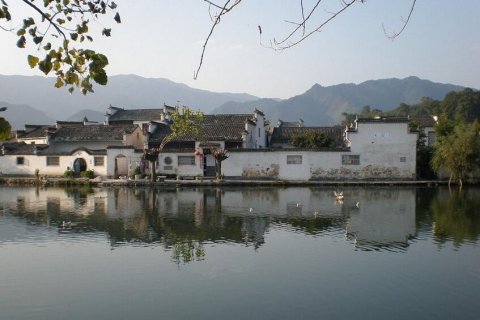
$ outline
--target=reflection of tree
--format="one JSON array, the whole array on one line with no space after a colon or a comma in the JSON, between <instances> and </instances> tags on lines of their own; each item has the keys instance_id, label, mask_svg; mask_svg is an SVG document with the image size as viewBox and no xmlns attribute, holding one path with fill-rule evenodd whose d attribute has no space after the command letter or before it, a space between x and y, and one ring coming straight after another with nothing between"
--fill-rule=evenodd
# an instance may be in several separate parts
<instances>
[{"instance_id":1,"label":"reflection of tree","mask_svg":"<svg viewBox=\"0 0 480 320\"><path fill-rule=\"evenodd\" d=\"M290 218L279 219L275 219L276 223L288 224L298 231L313 235L317 235L327 230L332 229L336 229L343 228L345 221L344 219L336 217L337 218L328 217L308 218L296 218L288 217Z\"/></svg>"},{"instance_id":2,"label":"reflection of tree","mask_svg":"<svg viewBox=\"0 0 480 320\"><path fill-rule=\"evenodd\" d=\"M177 264L183 263L185 264L195 260L196 261L200 261L204 259L205 255L205 251L202 242L187 238L181 238L175 239L170 237L168 242L172 242L172 260Z\"/></svg>"},{"instance_id":3,"label":"reflection of tree","mask_svg":"<svg viewBox=\"0 0 480 320\"><path fill-rule=\"evenodd\" d=\"M460 193L455 192L449 196L441 196L434 198L431 204L431 210L434 216L435 222L434 234L437 240L443 243L453 239L455 246L459 246L465 241L477 241L480 234L480 214L478 210L480 203L480 197L474 196L468 192Z\"/></svg>"}]
</instances>

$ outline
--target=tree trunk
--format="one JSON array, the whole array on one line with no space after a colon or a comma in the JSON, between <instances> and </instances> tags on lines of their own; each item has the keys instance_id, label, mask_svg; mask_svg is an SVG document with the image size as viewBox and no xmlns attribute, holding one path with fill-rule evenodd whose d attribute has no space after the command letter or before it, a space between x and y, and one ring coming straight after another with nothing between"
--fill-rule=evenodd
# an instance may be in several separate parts
<instances>
[{"instance_id":1,"label":"tree trunk","mask_svg":"<svg viewBox=\"0 0 480 320\"><path fill-rule=\"evenodd\" d=\"M151 167L151 181L154 182L155 182L157 178L156 171L156 160L154 161L150 161Z\"/></svg>"},{"instance_id":2,"label":"tree trunk","mask_svg":"<svg viewBox=\"0 0 480 320\"><path fill-rule=\"evenodd\" d=\"M215 160L215 175L217 180L219 180L221 175L221 166L220 168L221 163L216 157Z\"/></svg>"}]
</instances>

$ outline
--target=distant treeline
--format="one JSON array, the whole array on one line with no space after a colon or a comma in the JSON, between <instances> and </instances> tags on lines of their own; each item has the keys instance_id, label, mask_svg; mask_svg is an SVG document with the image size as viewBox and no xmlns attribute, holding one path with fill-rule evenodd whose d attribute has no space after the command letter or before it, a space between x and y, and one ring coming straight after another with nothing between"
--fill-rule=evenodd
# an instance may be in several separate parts
<instances>
[{"instance_id":1,"label":"distant treeline","mask_svg":"<svg viewBox=\"0 0 480 320\"><path fill-rule=\"evenodd\" d=\"M343 114L346 118L346 123L350 123L356 116L361 117L390 116L409 116L413 118L435 115L441 118L447 119L456 123L470 123L476 120L480 119L480 91L467 88L462 91L457 92L453 91L447 94L443 100L436 100L426 97L422 98L420 102L416 104L410 105L403 103L394 109L390 111L385 112L381 110L367 105L363 107L360 113L356 114Z\"/></svg>"}]
</instances>

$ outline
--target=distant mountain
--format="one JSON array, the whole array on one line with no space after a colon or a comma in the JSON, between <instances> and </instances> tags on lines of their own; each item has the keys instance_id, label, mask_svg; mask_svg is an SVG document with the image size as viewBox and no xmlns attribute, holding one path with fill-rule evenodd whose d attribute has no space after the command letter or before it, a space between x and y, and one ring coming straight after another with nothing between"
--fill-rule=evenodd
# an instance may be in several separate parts
<instances>
[{"instance_id":1,"label":"distant mountain","mask_svg":"<svg viewBox=\"0 0 480 320\"><path fill-rule=\"evenodd\" d=\"M0 117L4 117L10 124L14 130L23 129L25 124L54 124L54 120L46 115L42 112L27 105L17 105L4 102L0 102L0 107L7 107L6 111L0 113Z\"/></svg>"},{"instance_id":2,"label":"distant mountain","mask_svg":"<svg viewBox=\"0 0 480 320\"><path fill-rule=\"evenodd\" d=\"M215 109L212 113L251 113L255 107L264 112L271 121L276 123L278 119L286 121L292 121L300 118L304 120L306 125L321 125L325 126L339 123L343 119L342 112L357 113L366 105L385 111L391 110L401 103L413 104L419 102L422 97L429 97L433 99L442 99L449 91L458 91L465 88L457 85L436 83L414 77L410 77L403 79L394 79L372 80L357 84L342 84L326 87L316 84L303 94L285 100L263 99L245 102L229 102Z\"/></svg>"},{"instance_id":3,"label":"distant mountain","mask_svg":"<svg viewBox=\"0 0 480 320\"><path fill-rule=\"evenodd\" d=\"M174 106L178 100L181 105L186 105L194 109L199 109L206 113L229 101L242 102L258 99L257 97L248 94L218 93L192 88L184 84L176 83L166 79L158 78L145 78L134 75L125 75L109 76L108 86L95 86L95 93L84 96L76 90L73 94L69 94L67 90L54 88L54 79L36 76L10 76L0 75L0 96L2 100L14 104L25 104L43 112L50 117L56 120L65 120L81 110L88 109L104 113L108 105L133 109L162 107L164 103Z\"/></svg>"}]
</instances>

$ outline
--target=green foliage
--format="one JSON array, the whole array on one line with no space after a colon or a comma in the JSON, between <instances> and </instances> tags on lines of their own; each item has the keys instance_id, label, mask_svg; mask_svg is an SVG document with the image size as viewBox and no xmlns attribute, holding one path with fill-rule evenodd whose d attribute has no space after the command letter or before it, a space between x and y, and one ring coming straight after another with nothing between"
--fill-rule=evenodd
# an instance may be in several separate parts
<instances>
[{"instance_id":1,"label":"green foliage","mask_svg":"<svg viewBox=\"0 0 480 320\"><path fill-rule=\"evenodd\" d=\"M118 7L113 1L91 0L44 0L42 4L30 0L25 2L31 9L32 16L23 17L23 22L15 30L18 37L16 45L20 48L25 48L31 43L37 50L39 56L27 55L27 63L32 69L36 68L47 75L52 72L56 75L55 87L59 88L64 86L68 87L69 92L73 92L75 87L79 88L83 94L93 91L91 83L95 82L104 86L108 80L105 68L109 63L105 55L83 47L85 43L93 42L93 38L89 29L90 19L97 20L100 16L112 13ZM12 20L12 16L7 0L2 0L0 10L0 24L2 21L8 22ZM101 34L107 37L111 35L111 29L104 28ZM113 19L118 23L122 22L119 13L115 12Z\"/></svg>"},{"instance_id":2,"label":"green foliage","mask_svg":"<svg viewBox=\"0 0 480 320\"><path fill-rule=\"evenodd\" d=\"M437 173L445 169L450 175L451 179L459 180L460 186L464 179L472 172L480 166L480 125L476 120L474 123L466 125L462 123L457 124L449 134L437 136L437 141L432 161L432 167Z\"/></svg>"},{"instance_id":3,"label":"green foliage","mask_svg":"<svg viewBox=\"0 0 480 320\"><path fill-rule=\"evenodd\" d=\"M425 142L426 138L424 131L420 130L417 140L416 153L416 168L417 178L424 179L435 179L436 175L432 168L430 164L432 159L434 150L432 146L427 146Z\"/></svg>"},{"instance_id":4,"label":"green foliage","mask_svg":"<svg viewBox=\"0 0 480 320\"><path fill-rule=\"evenodd\" d=\"M73 178L74 176L74 171L72 169L68 168L67 169L64 173L64 177L67 178Z\"/></svg>"},{"instance_id":5,"label":"green foliage","mask_svg":"<svg viewBox=\"0 0 480 320\"><path fill-rule=\"evenodd\" d=\"M317 131L307 131L295 135L289 140L290 144L296 147L301 148L314 149L326 147L333 147L334 141L329 137L324 134Z\"/></svg>"},{"instance_id":6,"label":"green foliage","mask_svg":"<svg viewBox=\"0 0 480 320\"><path fill-rule=\"evenodd\" d=\"M204 114L200 111L193 111L185 105L180 111L177 109L170 115L173 123L169 125L169 134L165 136L160 144L158 148L152 148L144 150L144 158L150 162L151 166L151 181L156 181L156 169L155 165L158 158L158 154L161 152L168 142L178 138L193 138L198 140L202 139L202 135L201 126L204 120Z\"/></svg>"},{"instance_id":7,"label":"green foliage","mask_svg":"<svg viewBox=\"0 0 480 320\"><path fill-rule=\"evenodd\" d=\"M11 130L11 126L9 122L2 117L0 117L0 141L5 140L6 140L9 138Z\"/></svg>"},{"instance_id":8,"label":"green foliage","mask_svg":"<svg viewBox=\"0 0 480 320\"><path fill-rule=\"evenodd\" d=\"M202 135L201 126L204 120L204 116L203 112L199 111L194 111L189 108L185 106L180 111L177 109L171 114L171 118L173 122L169 127L170 129L170 133L165 139L166 143L167 142L171 141L176 138L193 137L196 139L202 139ZM163 146L166 145L162 142Z\"/></svg>"},{"instance_id":9,"label":"green foliage","mask_svg":"<svg viewBox=\"0 0 480 320\"><path fill-rule=\"evenodd\" d=\"M467 88L460 92L451 92L447 94L442 102L441 101L440 107L442 114L448 119L452 120L456 123L465 122L470 123L474 121L480 119L480 92Z\"/></svg>"},{"instance_id":10,"label":"green foliage","mask_svg":"<svg viewBox=\"0 0 480 320\"><path fill-rule=\"evenodd\" d=\"M88 170L80 172L80 176L83 178L87 178L92 179L94 178L94 171L92 170Z\"/></svg>"},{"instance_id":11,"label":"green foliage","mask_svg":"<svg viewBox=\"0 0 480 320\"><path fill-rule=\"evenodd\" d=\"M451 240L457 248L465 241L477 241L480 233L480 212L478 209L480 205L480 200L478 195L469 195L468 192L463 193L453 192L449 196L441 197L436 197L432 202L430 207L435 219L435 224L434 233L435 237L439 243L444 243Z\"/></svg>"}]
</instances>

